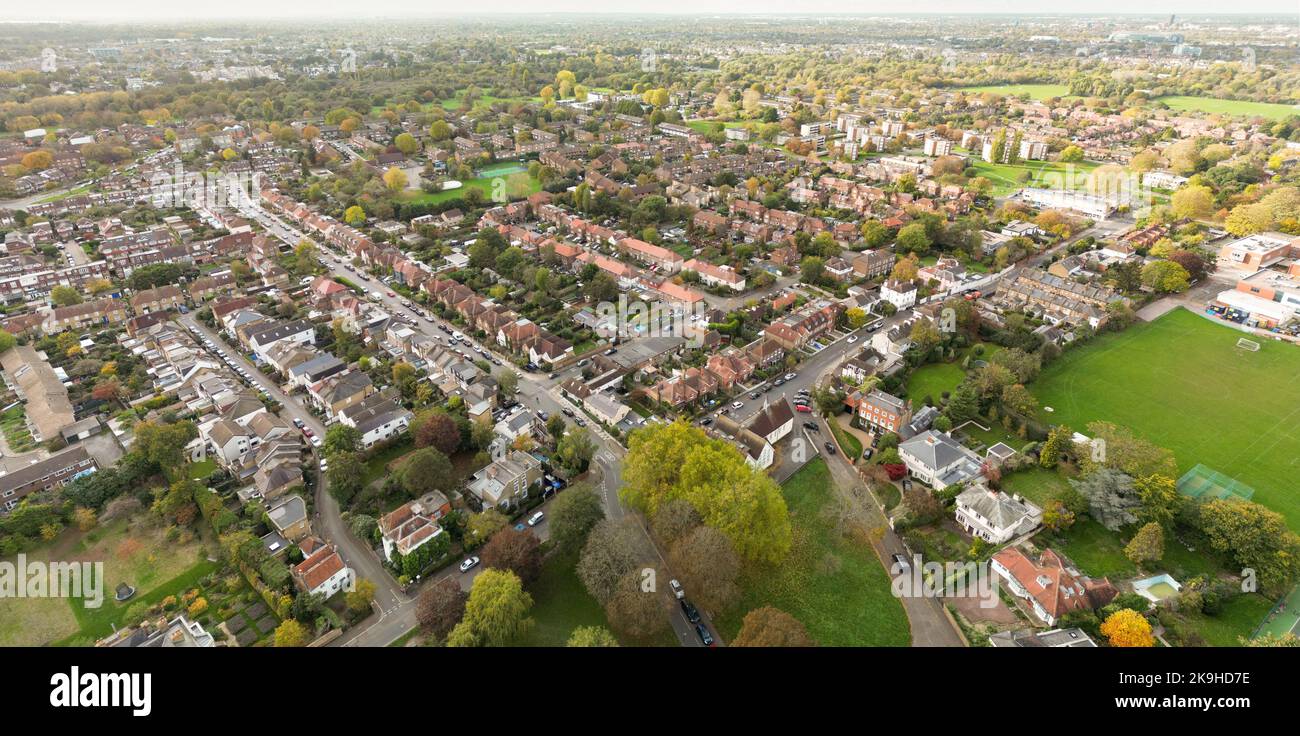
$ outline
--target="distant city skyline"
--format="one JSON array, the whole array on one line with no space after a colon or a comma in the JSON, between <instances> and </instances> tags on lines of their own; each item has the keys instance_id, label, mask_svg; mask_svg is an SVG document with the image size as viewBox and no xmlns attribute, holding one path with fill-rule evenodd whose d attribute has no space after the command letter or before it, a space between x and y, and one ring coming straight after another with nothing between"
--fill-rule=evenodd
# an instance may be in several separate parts
<instances>
[{"instance_id":1,"label":"distant city skyline","mask_svg":"<svg viewBox=\"0 0 1300 736\"><path fill-rule=\"evenodd\" d=\"M68 0L54 5L29 6L0 10L0 20L100 21L153 19L162 20L208 20L294 18L355 18L520 15L546 13L660 15L688 14L789 15L813 14L846 15L1023 14L1030 18L1057 15L1269 15L1294 15L1300 31L1300 7L1295 0L1247 0L1233 4L1228 10L1217 0L1153 0L1135 11L1133 3L1119 0L1069 0L1052 4L1050 10L1037 0L1005 0L998 2L966 2L959 0L932 0L923 11L900 12L896 5L882 2L845 3L841 0L814 0L794 3L778 0L662 0L651 6L629 0L596 3L589 0L551 0L543 3L506 0L474 6L471 11L443 7L425 0L376 0L360 5L351 0L289 0L270 5L259 0L227 0L220 4L207 4L163 6L143 0L120 0L106 3L98 0Z\"/></svg>"}]
</instances>

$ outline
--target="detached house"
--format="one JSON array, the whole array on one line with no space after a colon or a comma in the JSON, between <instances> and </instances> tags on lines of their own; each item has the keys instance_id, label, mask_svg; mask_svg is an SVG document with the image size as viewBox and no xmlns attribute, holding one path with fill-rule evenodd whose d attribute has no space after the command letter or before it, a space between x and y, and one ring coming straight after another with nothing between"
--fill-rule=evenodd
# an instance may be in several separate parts
<instances>
[{"instance_id":1,"label":"detached house","mask_svg":"<svg viewBox=\"0 0 1300 736\"><path fill-rule=\"evenodd\" d=\"M326 600L339 592L351 589L354 579L353 570L346 566L334 545L330 544L321 547L293 569L293 576L300 589L310 595L318 595Z\"/></svg>"},{"instance_id":2,"label":"detached house","mask_svg":"<svg viewBox=\"0 0 1300 736\"><path fill-rule=\"evenodd\" d=\"M971 487L957 496L955 515L957 521L970 534L992 544L1001 544L1037 528L1042 520L1042 509L1024 499L989 489L981 484Z\"/></svg>"},{"instance_id":3,"label":"detached house","mask_svg":"<svg viewBox=\"0 0 1300 736\"><path fill-rule=\"evenodd\" d=\"M444 532L437 520L451 509L444 496L436 494L430 494L442 503L426 504L423 499L408 502L379 518L378 525L381 535L385 558L391 561L395 552L404 557Z\"/></svg>"},{"instance_id":4,"label":"detached house","mask_svg":"<svg viewBox=\"0 0 1300 736\"><path fill-rule=\"evenodd\" d=\"M1036 562L1016 547L1010 547L997 552L991 560L991 569L1005 581L1013 594L1026 601L1029 607L1039 619L1049 626L1055 625L1061 616L1074 611L1095 610L1111 602L1119 593L1106 577L1097 580L1084 576L1076 570L1069 568L1058 554L1049 549L1044 550Z\"/></svg>"}]
</instances>

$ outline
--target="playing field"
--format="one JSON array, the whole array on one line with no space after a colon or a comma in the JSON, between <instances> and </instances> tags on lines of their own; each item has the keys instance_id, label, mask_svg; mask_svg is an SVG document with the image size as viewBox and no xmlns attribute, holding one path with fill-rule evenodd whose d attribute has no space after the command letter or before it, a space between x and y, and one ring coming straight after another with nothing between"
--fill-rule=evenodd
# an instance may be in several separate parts
<instances>
[{"instance_id":1,"label":"playing field","mask_svg":"<svg viewBox=\"0 0 1300 736\"><path fill-rule=\"evenodd\" d=\"M1164 96L1155 99L1174 110L1183 111L1190 110L1216 114L1244 116L1258 116L1274 120L1282 120L1289 116L1300 115L1300 106L1205 97L1187 96Z\"/></svg>"},{"instance_id":2,"label":"playing field","mask_svg":"<svg viewBox=\"0 0 1300 736\"><path fill-rule=\"evenodd\" d=\"M1046 84L1010 84L1006 85L994 85L957 88L959 91L969 94L991 93L1018 97L1022 95L1028 95L1030 99L1041 100L1056 97L1065 97L1069 95L1069 89L1068 85Z\"/></svg>"},{"instance_id":3,"label":"playing field","mask_svg":"<svg viewBox=\"0 0 1300 736\"><path fill-rule=\"evenodd\" d=\"M1140 323L1122 333L1107 334L1078 349L1070 351L1042 372L1031 388L1043 406L1055 409L1041 418L1086 432L1086 423L1097 420L1111 421L1175 452L1181 474L1199 462L1255 488L1254 500L1285 515L1291 528L1300 530L1300 424L1300 346L1263 339L1259 352L1248 352L1235 347L1243 333L1217 324L1185 309L1177 309L1150 323Z\"/></svg>"}]
</instances>

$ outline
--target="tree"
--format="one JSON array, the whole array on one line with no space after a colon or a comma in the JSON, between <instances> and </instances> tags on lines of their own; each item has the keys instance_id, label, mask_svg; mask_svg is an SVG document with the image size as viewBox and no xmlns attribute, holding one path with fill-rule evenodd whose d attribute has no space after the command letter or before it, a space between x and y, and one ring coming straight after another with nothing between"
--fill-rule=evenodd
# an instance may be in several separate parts
<instances>
[{"instance_id":1,"label":"tree","mask_svg":"<svg viewBox=\"0 0 1300 736\"><path fill-rule=\"evenodd\" d=\"M332 459L336 455L340 453L355 453L359 451L361 442L361 433L354 427L339 423L329 428L323 441L322 450L325 456Z\"/></svg>"},{"instance_id":2,"label":"tree","mask_svg":"<svg viewBox=\"0 0 1300 736\"><path fill-rule=\"evenodd\" d=\"M519 383L519 374L512 370L507 369L497 374L497 380L500 393L504 396L511 397L517 392Z\"/></svg>"},{"instance_id":3,"label":"tree","mask_svg":"<svg viewBox=\"0 0 1300 736\"><path fill-rule=\"evenodd\" d=\"M915 254L909 254L906 258L901 258L895 262L891 271L890 276L891 280L908 282L915 280L918 276L920 264L919 260Z\"/></svg>"},{"instance_id":4,"label":"tree","mask_svg":"<svg viewBox=\"0 0 1300 736\"><path fill-rule=\"evenodd\" d=\"M434 491L447 490L452 486L452 466L446 455L432 446L413 451L400 468L400 478L402 486L413 496L418 497Z\"/></svg>"},{"instance_id":5,"label":"tree","mask_svg":"<svg viewBox=\"0 0 1300 736\"><path fill-rule=\"evenodd\" d=\"M1131 430L1106 422L1091 422L1086 426L1092 437L1092 444L1079 453L1084 472L1090 472L1100 466L1118 469L1133 477L1139 477L1156 474L1172 477L1177 477L1177 464L1172 452L1133 435Z\"/></svg>"},{"instance_id":6,"label":"tree","mask_svg":"<svg viewBox=\"0 0 1300 736\"><path fill-rule=\"evenodd\" d=\"M421 592L416 605L416 618L422 630L439 640L445 638L462 618L464 613L468 594L462 590L459 582L455 578L447 577L438 580Z\"/></svg>"},{"instance_id":7,"label":"tree","mask_svg":"<svg viewBox=\"0 0 1300 736\"><path fill-rule=\"evenodd\" d=\"M276 647L302 647L307 645L310 640L308 630L295 619L290 618L282 622L276 629L274 635L274 643Z\"/></svg>"},{"instance_id":8,"label":"tree","mask_svg":"<svg viewBox=\"0 0 1300 736\"><path fill-rule=\"evenodd\" d=\"M1300 576L1300 537L1290 531L1281 515L1258 504L1234 496L1226 499L1216 499L1200 504L1197 510L1197 525L1208 538L1213 549L1230 556L1238 566L1254 570L1262 587L1278 592Z\"/></svg>"},{"instance_id":9,"label":"tree","mask_svg":"<svg viewBox=\"0 0 1300 736\"><path fill-rule=\"evenodd\" d=\"M420 145L416 138L409 133L403 132L395 137L394 144L403 154L409 156L419 150Z\"/></svg>"},{"instance_id":10,"label":"tree","mask_svg":"<svg viewBox=\"0 0 1300 736\"><path fill-rule=\"evenodd\" d=\"M571 474L577 474L583 472L587 469L596 449L595 444L586 428L575 427L563 435L557 442L555 458L559 465Z\"/></svg>"},{"instance_id":11,"label":"tree","mask_svg":"<svg viewBox=\"0 0 1300 736\"><path fill-rule=\"evenodd\" d=\"M1165 293L1178 293L1188 290L1190 275L1184 267L1175 262L1167 260L1156 260L1145 265L1142 269L1142 283L1158 292Z\"/></svg>"},{"instance_id":12,"label":"tree","mask_svg":"<svg viewBox=\"0 0 1300 736\"><path fill-rule=\"evenodd\" d=\"M445 454L449 455L453 453L459 448L461 441L460 430L455 420L444 411L440 409L434 409L417 418L413 430L414 443L417 448L432 447Z\"/></svg>"},{"instance_id":13,"label":"tree","mask_svg":"<svg viewBox=\"0 0 1300 736\"><path fill-rule=\"evenodd\" d=\"M146 421L135 426L135 448L148 460L165 469L175 469L185 462L185 449L191 441L198 436L197 428L193 422L185 421L169 423L162 423L155 421Z\"/></svg>"},{"instance_id":14,"label":"tree","mask_svg":"<svg viewBox=\"0 0 1300 736\"><path fill-rule=\"evenodd\" d=\"M735 639L731 642L731 646L740 647L799 647L803 648L816 646L803 624L787 613L771 606L765 606L750 611L744 617L741 628Z\"/></svg>"},{"instance_id":15,"label":"tree","mask_svg":"<svg viewBox=\"0 0 1300 736\"><path fill-rule=\"evenodd\" d=\"M590 485L585 483L568 489L552 502L550 512L550 536L559 550L566 552L579 552L585 544L591 531L605 516L602 500Z\"/></svg>"},{"instance_id":16,"label":"tree","mask_svg":"<svg viewBox=\"0 0 1300 736\"><path fill-rule=\"evenodd\" d=\"M673 568L685 586L694 591L694 599L707 610L717 612L725 611L739 598L740 590L737 582L740 571L740 560L728 539L715 529L701 525L675 543L670 549L669 558Z\"/></svg>"},{"instance_id":17,"label":"tree","mask_svg":"<svg viewBox=\"0 0 1300 736\"><path fill-rule=\"evenodd\" d=\"M346 223L354 227L364 224L366 220L366 211L359 205L353 205L346 209L344 215L344 219Z\"/></svg>"},{"instance_id":18,"label":"tree","mask_svg":"<svg viewBox=\"0 0 1300 736\"><path fill-rule=\"evenodd\" d=\"M653 577L648 577L643 570L630 570L619 580L612 595L605 608L611 627L626 636L638 640L646 640L665 630L669 625L668 613L672 604L666 592L657 586L648 585L647 580L658 580L662 578L661 571L654 570Z\"/></svg>"},{"instance_id":19,"label":"tree","mask_svg":"<svg viewBox=\"0 0 1300 736\"><path fill-rule=\"evenodd\" d=\"M566 647L576 648L581 647L618 647L619 643L612 633L606 628L598 626L583 626L575 629L566 643Z\"/></svg>"},{"instance_id":20,"label":"tree","mask_svg":"<svg viewBox=\"0 0 1300 736\"><path fill-rule=\"evenodd\" d=\"M1132 478L1120 471L1108 468L1101 468L1077 480L1070 479L1069 484L1088 501L1090 515L1106 528L1115 531L1126 525L1138 521L1137 511L1141 506L1141 502L1137 495Z\"/></svg>"},{"instance_id":21,"label":"tree","mask_svg":"<svg viewBox=\"0 0 1300 736\"><path fill-rule=\"evenodd\" d=\"M364 483L365 471L364 464L356 453L344 451L331 455L329 461L329 468L326 473L330 494L341 504L346 505L361 491Z\"/></svg>"},{"instance_id":22,"label":"tree","mask_svg":"<svg viewBox=\"0 0 1300 736\"><path fill-rule=\"evenodd\" d=\"M533 598L525 591L519 577L511 572L488 568L479 573L474 582L466 602L463 618L448 635L447 647L483 647L508 645L530 629L534 622L528 615L533 605Z\"/></svg>"},{"instance_id":23,"label":"tree","mask_svg":"<svg viewBox=\"0 0 1300 736\"><path fill-rule=\"evenodd\" d=\"M1155 643L1150 622L1140 613L1131 609L1121 609L1107 617L1100 627L1101 633L1107 637L1111 646L1118 647L1152 647Z\"/></svg>"},{"instance_id":24,"label":"tree","mask_svg":"<svg viewBox=\"0 0 1300 736\"><path fill-rule=\"evenodd\" d=\"M745 559L777 562L784 558L791 544L790 522L784 499L774 481L767 475L750 467L738 450L721 439L709 438L697 427L678 421L639 429L629 437L629 450L624 459L624 488L619 492L626 503L653 517L661 504L676 498L686 499L695 507L704 523L721 531L731 540L738 553Z\"/></svg>"},{"instance_id":25,"label":"tree","mask_svg":"<svg viewBox=\"0 0 1300 736\"><path fill-rule=\"evenodd\" d=\"M931 245L931 240L923 223L913 222L900 229L895 241L899 252L913 253L919 255L926 255Z\"/></svg>"},{"instance_id":26,"label":"tree","mask_svg":"<svg viewBox=\"0 0 1300 736\"><path fill-rule=\"evenodd\" d=\"M516 574L525 585L536 580L541 570L542 558L540 550L540 542L530 529L520 530L513 527L507 527L495 533L481 551L481 559L485 567L508 570Z\"/></svg>"},{"instance_id":27,"label":"tree","mask_svg":"<svg viewBox=\"0 0 1300 736\"><path fill-rule=\"evenodd\" d=\"M1209 187L1196 185L1188 185L1175 192L1171 198L1171 209L1176 217L1183 218L1199 219L1208 217L1214 212L1214 196L1212 191Z\"/></svg>"},{"instance_id":28,"label":"tree","mask_svg":"<svg viewBox=\"0 0 1300 736\"><path fill-rule=\"evenodd\" d=\"M809 256L802 259L800 263L800 271L803 283L815 284L819 283L825 278L825 263L822 258L815 256Z\"/></svg>"},{"instance_id":29,"label":"tree","mask_svg":"<svg viewBox=\"0 0 1300 736\"><path fill-rule=\"evenodd\" d=\"M403 191L407 187L409 180L406 174L400 169L396 167L390 167L382 176L383 181L388 190L395 193Z\"/></svg>"},{"instance_id":30,"label":"tree","mask_svg":"<svg viewBox=\"0 0 1300 736\"><path fill-rule=\"evenodd\" d=\"M1176 515L1183 501L1183 497L1178 493L1175 480L1165 475L1154 474L1133 479L1142 508L1138 513L1139 519L1145 522L1157 524L1167 529L1172 527Z\"/></svg>"},{"instance_id":31,"label":"tree","mask_svg":"<svg viewBox=\"0 0 1300 736\"><path fill-rule=\"evenodd\" d=\"M1001 403L1003 407L1021 416L1032 416L1038 407L1037 401L1033 394L1023 385L1018 383L1004 388L1001 395Z\"/></svg>"},{"instance_id":32,"label":"tree","mask_svg":"<svg viewBox=\"0 0 1300 736\"><path fill-rule=\"evenodd\" d=\"M469 517L466 527L467 545L476 546L486 542L500 529L504 527L510 522L501 512L494 508L490 508Z\"/></svg>"},{"instance_id":33,"label":"tree","mask_svg":"<svg viewBox=\"0 0 1300 736\"><path fill-rule=\"evenodd\" d=\"M1136 565L1154 561L1158 562L1164 556L1164 533L1162 527L1155 523L1148 523L1140 528L1124 549L1125 556Z\"/></svg>"},{"instance_id":34,"label":"tree","mask_svg":"<svg viewBox=\"0 0 1300 736\"><path fill-rule=\"evenodd\" d=\"M345 598L347 607L351 612L358 614L369 611L375 595L376 587L372 581L363 578L356 581L353 590L346 593Z\"/></svg>"},{"instance_id":35,"label":"tree","mask_svg":"<svg viewBox=\"0 0 1300 736\"><path fill-rule=\"evenodd\" d=\"M4 353L15 346L17 342L16 338L10 333L4 330L0 330L0 353Z\"/></svg>"},{"instance_id":36,"label":"tree","mask_svg":"<svg viewBox=\"0 0 1300 736\"><path fill-rule=\"evenodd\" d=\"M51 302L56 306L61 307L80 304L82 300L80 293L75 287L60 285L54 287L50 293Z\"/></svg>"},{"instance_id":37,"label":"tree","mask_svg":"<svg viewBox=\"0 0 1300 736\"><path fill-rule=\"evenodd\" d=\"M671 547L674 543L699 526L702 522L698 512L688 501L681 499L673 499L662 505L652 519L652 529L659 542L666 547Z\"/></svg>"},{"instance_id":38,"label":"tree","mask_svg":"<svg viewBox=\"0 0 1300 736\"><path fill-rule=\"evenodd\" d=\"M1083 161L1084 157L1084 152L1082 148L1076 145L1070 145L1061 150L1059 161L1073 163Z\"/></svg>"},{"instance_id":39,"label":"tree","mask_svg":"<svg viewBox=\"0 0 1300 736\"><path fill-rule=\"evenodd\" d=\"M1064 453L1073 448L1073 431L1067 425L1058 425L1050 431L1039 452L1039 462L1040 466L1048 469L1055 468Z\"/></svg>"},{"instance_id":40,"label":"tree","mask_svg":"<svg viewBox=\"0 0 1300 736\"><path fill-rule=\"evenodd\" d=\"M590 595L603 605L607 604L613 596L621 579L628 573L637 568L640 557L641 542L635 520L630 517L617 521L607 519L599 521L590 532L576 567L577 575Z\"/></svg>"}]
</instances>

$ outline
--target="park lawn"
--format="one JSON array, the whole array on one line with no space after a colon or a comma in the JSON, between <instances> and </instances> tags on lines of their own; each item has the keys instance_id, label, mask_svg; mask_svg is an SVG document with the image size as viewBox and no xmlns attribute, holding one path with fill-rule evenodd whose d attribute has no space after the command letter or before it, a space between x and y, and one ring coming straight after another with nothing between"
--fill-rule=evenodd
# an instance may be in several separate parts
<instances>
[{"instance_id":1,"label":"park lawn","mask_svg":"<svg viewBox=\"0 0 1300 736\"><path fill-rule=\"evenodd\" d=\"M1300 115L1300 106L1296 105L1257 102L1207 97L1170 95L1155 98L1157 102L1163 103L1173 110L1182 111L1190 110L1216 114L1267 118L1273 120L1282 120L1290 116Z\"/></svg>"},{"instance_id":2,"label":"park lawn","mask_svg":"<svg viewBox=\"0 0 1300 736\"><path fill-rule=\"evenodd\" d=\"M976 175L988 178L993 185L989 193L995 196L1005 196L1027 186L1059 187L1063 185L1070 189L1081 189L1087 184L1087 173L1096 168L1099 164L1086 161L1068 163L1045 161L1027 161L1017 164L1001 164L987 162L975 156L969 164L976 171ZM1027 172L1029 178L1023 182L1020 177Z\"/></svg>"},{"instance_id":3,"label":"park lawn","mask_svg":"<svg viewBox=\"0 0 1300 736\"><path fill-rule=\"evenodd\" d=\"M688 120L686 125L697 132L704 134L712 132L718 124L722 125L723 129L727 129L744 127L747 122L754 122L752 121L722 121L703 119Z\"/></svg>"},{"instance_id":4,"label":"park lawn","mask_svg":"<svg viewBox=\"0 0 1300 736\"><path fill-rule=\"evenodd\" d=\"M589 594L576 574L577 554L554 552L545 559L539 579L528 588L535 602L531 613L535 623L533 629L516 642L518 646L541 647L564 647L574 629L583 626L609 627L605 612L598 602Z\"/></svg>"},{"instance_id":5,"label":"park lawn","mask_svg":"<svg viewBox=\"0 0 1300 736\"><path fill-rule=\"evenodd\" d=\"M936 406L941 402L943 392L952 392L965 377L965 372L958 363L931 363L917 368L908 376L906 397L912 402L914 408L919 409L928 395Z\"/></svg>"},{"instance_id":6,"label":"park lawn","mask_svg":"<svg viewBox=\"0 0 1300 736\"><path fill-rule=\"evenodd\" d=\"M907 646L910 641L909 625L901 604L890 592L890 581L882 564L867 542L847 539L838 532L832 516L836 499L831 476L823 458L817 457L788 480L782 488L791 516L793 543L788 558L776 565L751 565L741 573L741 600L724 616L715 617L714 622L725 640L733 640L739 631L745 613L770 604L802 621L812 638L822 646Z\"/></svg>"},{"instance_id":7,"label":"park lawn","mask_svg":"<svg viewBox=\"0 0 1300 736\"><path fill-rule=\"evenodd\" d=\"M130 606L139 603L150 605L157 603L169 596L180 596L190 590L199 586L199 581L219 568L217 562L203 559L196 562L179 574L144 592L137 590L137 594L125 603L119 604L112 597L113 578L107 573L109 585L105 591L106 599L99 609L84 608L78 600L69 601L80 625L80 630L75 637L57 642L59 646L80 646L88 639L95 640L107 636L123 625L122 621Z\"/></svg>"},{"instance_id":8,"label":"park lawn","mask_svg":"<svg viewBox=\"0 0 1300 736\"><path fill-rule=\"evenodd\" d=\"M962 87L955 90L969 94L991 93L1017 97L1025 95L1034 100L1042 100L1054 97L1069 97L1069 89L1068 85L1054 84L1004 84L1002 85L994 85Z\"/></svg>"},{"instance_id":9,"label":"park lawn","mask_svg":"<svg viewBox=\"0 0 1300 736\"><path fill-rule=\"evenodd\" d=\"M483 201L487 202L492 201L494 181L501 175L486 175L464 182L462 186L455 189L429 193L421 190L408 190L400 196L403 201L416 204L435 204L463 198L466 192L471 188L479 190L483 195ZM523 199L541 190L541 181L523 172L511 172L521 174L517 181L521 183L508 183L506 189L511 199Z\"/></svg>"},{"instance_id":10,"label":"park lawn","mask_svg":"<svg viewBox=\"0 0 1300 736\"><path fill-rule=\"evenodd\" d=\"M505 103L510 104L528 102L538 102L542 99L538 96L498 97L490 94L480 94L474 101L473 107L477 109L499 103ZM441 101L441 106L448 111L457 111L462 109L466 88L455 91L454 97Z\"/></svg>"},{"instance_id":11,"label":"park lawn","mask_svg":"<svg viewBox=\"0 0 1300 736\"><path fill-rule=\"evenodd\" d=\"M1234 347L1242 333L1179 308L1150 323L1140 323L1121 333L1109 333L1065 354L1046 368L1030 387L1043 406L1054 410L1040 415L1041 420L1065 424L1084 433L1089 421L1110 421L1173 451L1181 474L1200 462L1255 489L1253 500L1281 513L1293 530L1300 530L1300 494L1294 493L1294 477L1300 469L1300 381L1300 351L1292 345L1262 339L1259 352L1250 352Z\"/></svg>"}]
</instances>

